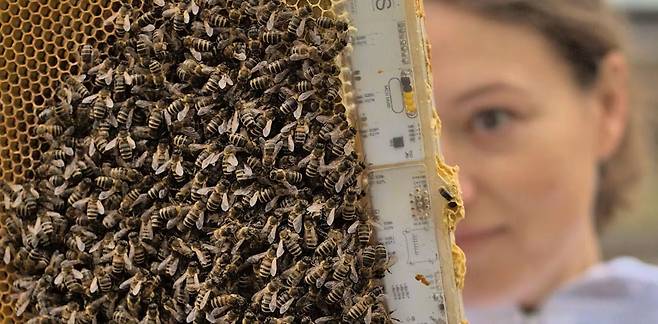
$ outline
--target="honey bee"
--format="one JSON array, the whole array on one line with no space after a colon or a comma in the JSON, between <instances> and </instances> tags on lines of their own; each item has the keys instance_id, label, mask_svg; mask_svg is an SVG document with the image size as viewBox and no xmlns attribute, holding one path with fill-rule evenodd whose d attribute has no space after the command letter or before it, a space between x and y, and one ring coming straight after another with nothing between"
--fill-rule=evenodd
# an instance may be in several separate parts
<instances>
[{"instance_id":1,"label":"honey bee","mask_svg":"<svg viewBox=\"0 0 658 324\"><path fill-rule=\"evenodd\" d=\"M54 279L53 283L58 286L63 285L69 292L79 293L83 291L83 288L79 281L83 278L82 273L74 268L74 263L71 261L63 261L61 265L61 271Z\"/></svg>"},{"instance_id":2,"label":"honey bee","mask_svg":"<svg viewBox=\"0 0 658 324\"><path fill-rule=\"evenodd\" d=\"M366 315L366 313L371 311L371 307L374 305L377 300L374 295L370 293L362 296L357 299L354 305L349 308L346 313L344 317L347 320L355 321Z\"/></svg>"},{"instance_id":3,"label":"honey bee","mask_svg":"<svg viewBox=\"0 0 658 324\"><path fill-rule=\"evenodd\" d=\"M291 254L295 257L300 257L303 252L300 244L299 243L300 238L298 234L292 232L288 229L285 229L279 233L281 241L280 241L279 245L283 247Z\"/></svg>"},{"instance_id":4,"label":"honey bee","mask_svg":"<svg viewBox=\"0 0 658 324\"><path fill-rule=\"evenodd\" d=\"M268 76L261 76L250 80L249 83L250 88L254 90L265 90L272 86L273 82L272 78Z\"/></svg>"},{"instance_id":5,"label":"honey bee","mask_svg":"<svg viewBox=\"0 0 658 324\"><path fill-rule=\"evenodd\" d=\"M304 276L304 281L307 285L312 286L319 288L323 285L331 270L332 266L327 260L323 260L316 265L309 269L305 277Z\"/></svg>"},{"instance_id":6,"label":"honey bee","mask_svg":"<svg viewBox=\"0 0 658 324\"><path fill-rule=\"evenodd\" d=\"M120 276L124 270L130 271L133 267L132 260L129 258L127 249L129 244L124 241L118 241L115 247L111 253L104 255L102 259L107 259L111 260L111 272L114 277Z\"/></svg>"},{"instance_id":7,"label":"honey bee","mask_svg":"<svg viewBox=\"0 0 658 324\"><path fill-rule=\"evenodd\" d=\"M310 6L307 5L300 7L290 20L288 24L287 29L288 35L290 39L300 38L304 35L305 31L305 27L307 19L311 16L313 12Z\"/></svg>"},{"instance_id":8,"label":"honey bee","mask_svg":"<svg viewBox=\"0 0 658 324\"><path fill-rule=\"evenodd\" d=\"M292 266L288 269L283 272L281 276L289 287L296 287L301 281L304 277L305 273L309 266L308 258L303 258L298 261Z\"/></svg>"},{"instance_id":9,"label":"honey bee","mask_svg":"<svg viewBox=\"0 0 658 324\"><path fill-rule=\"evenodd\" d=\"M333 228L328 234L326 239L319 245L315 251L315 254L325 257L331 256L334 252L338 245L338 243L343 239L343 234L339 231Z\"/></svg>"}]
</instances>

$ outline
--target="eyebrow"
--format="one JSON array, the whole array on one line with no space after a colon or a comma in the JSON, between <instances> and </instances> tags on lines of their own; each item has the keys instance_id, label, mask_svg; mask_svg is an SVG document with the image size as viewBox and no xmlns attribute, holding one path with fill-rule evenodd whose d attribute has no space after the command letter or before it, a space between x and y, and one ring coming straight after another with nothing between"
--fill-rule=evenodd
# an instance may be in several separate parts
<instances>
[{"instance_id":1,"label":"eyebrow","mask_svg":"<svg viewBox=\"0 0 658 324\"><path fill-rule=\"evenodd\" d=\"M454 103L459 104L477 97L485 95L490 93L502 91L504 90L509 91L509 90L526 93L527 92L523 89L510 83L498 81L500 82L495 82L489 83L470 89L456 97L453 101Z\"/></svg>"}]
</instances>

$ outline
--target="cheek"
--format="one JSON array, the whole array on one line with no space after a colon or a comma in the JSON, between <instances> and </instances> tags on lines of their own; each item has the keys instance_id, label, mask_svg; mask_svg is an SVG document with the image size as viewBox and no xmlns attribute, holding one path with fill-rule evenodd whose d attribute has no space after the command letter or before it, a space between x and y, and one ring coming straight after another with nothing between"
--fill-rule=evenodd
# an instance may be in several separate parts
<instances>
[{"instance_id":1,"label":"cheek","mask_svg":"<svg viewBox=\"0 0 658 324\"><path fill-rule=\"evenodd\" d=\"M487 190L503 202L509 209L507 216L514 230L514 237L522 242L522 246L536 253L542 250L552 249L550 245L559 244L560 237L579 224L584 224L590 216L592 198L594 194L595 163L590 148L590 140L576 128L566 127L560 131L540 128L535 136L530 136L518 146L518 150L514 154L495 160L495 168L499 171L489 176L495 181L487 183Z\"/></svg>"}]
</instances>

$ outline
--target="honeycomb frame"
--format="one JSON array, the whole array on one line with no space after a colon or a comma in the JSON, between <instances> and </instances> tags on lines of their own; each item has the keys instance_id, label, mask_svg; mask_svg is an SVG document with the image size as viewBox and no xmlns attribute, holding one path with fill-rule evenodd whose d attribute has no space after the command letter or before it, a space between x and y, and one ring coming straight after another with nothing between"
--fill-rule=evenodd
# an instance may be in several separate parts
<instances>
[{"instance_id":1,"label":"honeycomb frame","mask_svg":"<svg viewBox=\"0 0 658 324\"><path fill-rule=\"evenodd\" d=\"M67 76L79 74L77 53L84 44L98 45L111 42L115 36L112 24L105 25L104 21L118 11L124 1L118 0L0 0L0 183L19 184L32 179L42 153L48 149L47 144L35 136L35 128L39 120L38 116L52 101L58 86ZM15 316L11 287L15 274L0 261L0 323L19 323L22 319ZM298 7L308 5L313 8L314 15L334 17L333 7L337 0L285 0L290 5ZM129 1L134 8L142 8L143 2L139 0ZM0 231L4 223L4 214L0 212Z\"/></svg>"}]
</instances>

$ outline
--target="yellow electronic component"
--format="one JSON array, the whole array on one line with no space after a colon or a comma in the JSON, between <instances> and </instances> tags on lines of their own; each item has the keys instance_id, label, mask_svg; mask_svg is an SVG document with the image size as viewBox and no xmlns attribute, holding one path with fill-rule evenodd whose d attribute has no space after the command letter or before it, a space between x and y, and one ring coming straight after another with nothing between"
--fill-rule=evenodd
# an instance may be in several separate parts
<instances>
[{"instance_id":1,"label":"yellow electronic component","mask_svg":"<svg viewBox=\"0 0 658 324\"><path fill-rule=\"evenodd\" d=\"M412 83L411 77L406 72L402 74L400 79L403 97L403 101L407 115L413 115L417 114L417 109L415 99L415 95Z\"/></svg>"}]
</instances>

